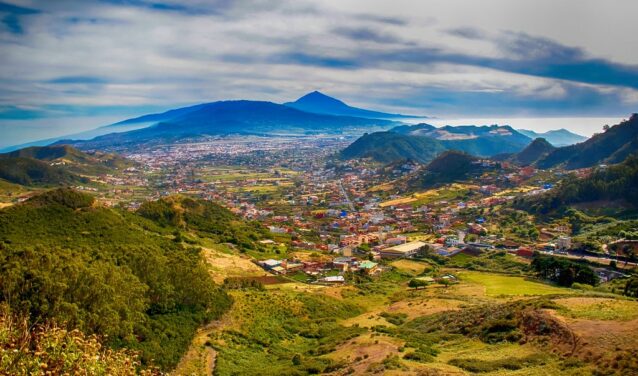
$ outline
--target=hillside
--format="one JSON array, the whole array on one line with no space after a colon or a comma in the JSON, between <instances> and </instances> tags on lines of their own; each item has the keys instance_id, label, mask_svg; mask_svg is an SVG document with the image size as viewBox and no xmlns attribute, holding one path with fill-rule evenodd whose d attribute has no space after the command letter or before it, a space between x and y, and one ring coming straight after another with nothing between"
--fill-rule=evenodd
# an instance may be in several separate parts
<instances>
[{"instance_id":1,"label":"hillside","mask_svg":"<svg viewBox=\"0 0 638 376\"><path fill-rule=\"evenodd\" d=\"M471 174L483 171L484 169L480 164L476 163L479 159L461 151L449 150L441 154L427 165L423 173L410 183L412 186L421 187L432 187L453 182L467 180Z\"/></svg>"},{"instance_id":2,"label":"hillside","mask_svg":"<svg viewBox=\"0 0 638 376\"><path fill-rule=\"evenodd\" d=\"M200 249L182 244L182 233L209 234L211 239L235 244L241 249L252 246L254 239L260 238L260 233L225 209L212 203L180 198L166 199L158 204L148 203L137 213L97 206L92 196L65 189L60 189L41 194L21 204L0 210L0 269L1 301L7 303L13 311L27 315L33 322L54 319L89 334L108 335L108 344L114 348L127 347L141 352L142 360L169 369L175 365L187 347L197 327L218 316L230 306L231 300L213 281L200 255ZM165 218L180 218L175 223ZM157 206L168 210L151 210ZM176 215L176 204L180 214Z\"/></svg>"},{"instance_id":3,"label":"hillside","mask_svg":"<svg viewBox=\"0 0 638 376\"><path fill-rule=\"evenodd\" d=\"M333 115L381 119L395 119L409 117L405 115L387 113L363 109L350 106L342 101L324 94L318 91L314 91L301 97L293 102L288 102L283 105L303 111L313 113Z\"/></svg>"},{"instance_id":4,"label":"hillside","mask_svg":"<svg viewBox=\"0 0 638 376\"><path fill-rule=\"evenodd\" d=\"M565 129L552 130L542 133L538 133L531 130L517 129L518 132L527 136L533 139L539 138L543 138L547 140L551 145L558 147L571 145L585 141L588 138L569 131Z\"/></svg>"},{"instance_id":5,"label":"hillside","mask_svg":"<svg viewBox=\"0 0 638 376\"><path fill-rule=\"evenodd\" d=\"M581 143L556 149L545 157L538 161L537 165L541 168L549 168L559 166L563 166L567 169L575 169L589 167L601 164L620 163L631 154L638 151L638 114L633 114L629 119L613 126L605 132L595 135L589 139Z\"/></svg>"},{"instance_id":6,"label":"hillside","mask_svg":"<svg viewBox=\"0 0 638 376\"><path fill-rule=\"evenodd\" d=\"M522 151L511 156L510 161L511 161L520 165L525 166L534 164L535 162L544 157L556 149L544 138L537 138Z\"/></svg>"},{"instance_id":7,"label":"hillside","mask_svg":"<svg viewBox=\"0 0 638 376\"><path fill-rule=\"evenodd\" d=\"M475 126L463 126L455 127L449 126L438 128L428 124L423 124L397 126L386 132L377 132L364 135L346 148L341 154L344 159L361 158L371 158L382 163L390 163L405 159L411 159L426 164L444 150L458 150L472 155L488 157L504 153L515 153L521 151L530 143L530 139L508 127L488 126L479 127Z\"/></svg>"},{"instance_id":8,"label":"hillside","mask_svg":"<svg viewBox=\"0 0 638 376\"><path fill-rule=\"evenodd\" d=\"M515 202L515 206L525 210L542 213L547 213L566 206L572 204L605 200L611 201L622 200L627 208L635 208L638 201L638 156L634 155L619 164L605 168L598 168L589 176L583 179L571 178L564 179L559 186L549 192L539 196L520 199Z\"/></svg>"},{"instance_id":9,"label":"hillside","mask_svg":"<svg viewBox=\"0 0 638 376\"><path fill-rule=\"evenodd\" d=\"M374 132L376 133L366 134L358 139L341 152L341 157L345 159L362 158L371 158L376 161L383 163L389 163L401 160L409 159L423 163L427 163L436 157L437 155L445 150L444 146L436 140L428 137L420 137L408 136L391 132Z\"/></svg>"},{"instance_id":10,"label":"hillside","mask_svg":"<svg viewBox=\"0 0 638 376\"><path fill-rule=\"evenodd\" d=\"M89 182L88 180L70 172L59 166L52 166L45 162L30 158L16 157L5 157L0 159L0 179L4 180L11 183L29 186L34 185L70 185Z\"/></svg>"},{"instance_id":11,"label":"hillside","mask_svg":"<svg viewBox=\"0 0 638 376\"><path fill-rule=\"evenodd\" d=\"M45 162L52 167L59 167L58 170L63 170L72 173L93 175L111 173L115 170L119 170L136 165L134 162L115 154L104 153L97 151L89 153L81 151L69 145L63 144L38 147L36 146L21 149L2 154L0 154L0 160L4 159L19 158L35 160Z\"/></svg>"},{"instance_id":12,"label":"hillside","mask_svg":"<svg viewBox=\"0 0 638 376\"><path fill-rule=\"evenodd\" d=\"M393 128L391 131L407 135L418 136L426 136L438 140L448 149L460 150L473 155L488 157L503 153L513 153L518 152L528 145L532 140L528 137L519 133L508 126L446 126L438 128L428 124L419 124L412 126L401 126Z\"/></svg>"}]
</instances>

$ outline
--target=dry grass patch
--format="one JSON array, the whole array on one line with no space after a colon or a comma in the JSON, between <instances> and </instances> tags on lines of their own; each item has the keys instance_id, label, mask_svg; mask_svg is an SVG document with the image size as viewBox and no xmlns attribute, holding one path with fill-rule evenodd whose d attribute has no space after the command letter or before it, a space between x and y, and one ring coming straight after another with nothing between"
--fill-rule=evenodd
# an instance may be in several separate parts
<instances>
[{"instance_id":1,"label":"dry grass patch","mask_svg":"<svg viewBox=\"0 0 638 376\"><path fill-rule=\"evenodd\" d=\"M608 320L628 321L638 319L638 302L634 301L607 298L585 297L573 297L571 298L556 299L555 302L559 304L562 308L559 312L561 314L574 319Z\"/></svg>"},{"instance_id":2,"label":"dry grass patch","mask_svg":"<svg viewBox=\"0 0 638 376\"><path fill-rule=\"evenodd\" d=\"M365 374L368 369L372 364L381 362L389 356L399 354L399 348L403 345L402 341L391 337L367 334L363 334L339 346L335 351L325 356L336 361L346 361L349 365L349 369L355 371L349 374L358 375ZM345 374L343 371L333 373L336 375Z\"/></svg>"},{"instance_id":3,"label":"dry grass patch","mask_svg":"<svg viewBox=\"0 0 638 376\"><path fill-rule=\"evenodd\" d=\"M431 269L431 266L427 263L410 260L405 259L401 259L393 262L389 264L404 272L407 272L414 275L418 275L422 273L427 270Z\"/></svg>"},{"instance_id":4,"label":"dry grass patch","mask_svg":"<svg viewBox=\"0 0 638 376\"><path fill-rule=\"evenodd\" d=\"M231 277L261 276L267 274L264 270L248 259L235 254L229 254L209 248L203 248L202 253L209 267L210 273L216 283L223 283L224 279Z\"/></svg>"}]
</instances>

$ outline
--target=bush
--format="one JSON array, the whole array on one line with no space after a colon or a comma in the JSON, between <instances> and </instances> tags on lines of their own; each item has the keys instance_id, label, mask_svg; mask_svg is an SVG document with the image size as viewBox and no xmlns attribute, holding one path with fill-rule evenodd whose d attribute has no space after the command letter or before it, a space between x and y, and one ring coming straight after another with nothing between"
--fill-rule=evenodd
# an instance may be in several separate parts
<instances>
[{"instance_id":1,"label":"bush","mask_svg":"<svg viewBox=\"0 0 638 376\"><path fill-rule=\"evenodd\" d=\"M472 359L453 359L448 363L455 366L470 372L479 373L493 372L501 369L512 370L518 370L527 367L545 364L548 361L544 355L533 354L523 358L515 358L511 357L489 361L488 360Z\"/></svg>"}]
</instances>

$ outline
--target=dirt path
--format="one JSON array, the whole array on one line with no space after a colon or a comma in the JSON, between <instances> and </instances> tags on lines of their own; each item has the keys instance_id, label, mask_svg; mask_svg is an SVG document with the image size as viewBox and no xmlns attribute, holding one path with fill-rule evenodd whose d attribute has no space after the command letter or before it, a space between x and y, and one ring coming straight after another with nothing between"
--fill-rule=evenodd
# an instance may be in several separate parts
<instances>
[{"instance_id":1,"label":"dirt path","mask_svg":"<svg viewBox=\"0 0 638 376\"><path fill-rule=\"evenodd\" d=\"M177 376L187 376L212 375L214 371L215 367L217 352L211 347L206 344L209 338L209 334L216 330L220 324L220 321L215 321L197 330L195 335L187 352L182 358L176 368L170 375Z\"/></svg>"}]
</instances>

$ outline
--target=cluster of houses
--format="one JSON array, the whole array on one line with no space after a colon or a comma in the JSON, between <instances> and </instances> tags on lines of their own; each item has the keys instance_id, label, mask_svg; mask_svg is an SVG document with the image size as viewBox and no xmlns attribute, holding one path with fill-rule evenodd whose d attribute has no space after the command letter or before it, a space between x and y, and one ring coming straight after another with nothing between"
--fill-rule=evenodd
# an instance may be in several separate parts
<instances>
[{"instance_id":1,"label":"cluster of houses","mask_svg":"<svg viewBox=\"0 0 638 376\"><path fill-rule=\"evenodd\" d=\"M257 264L267 271L279 275L289 275L301 272L318 283L326 283L328 284L345 282L344 274L347 272L357 272L372 276L376 275L383 270L378 263L368 260L360 260L355 257L349 257L341 256L336 257L329 261L306 261L295 259L288 260L288 259L279 260L271 259L257 261Z\"/></svg>"}]
</instances>

